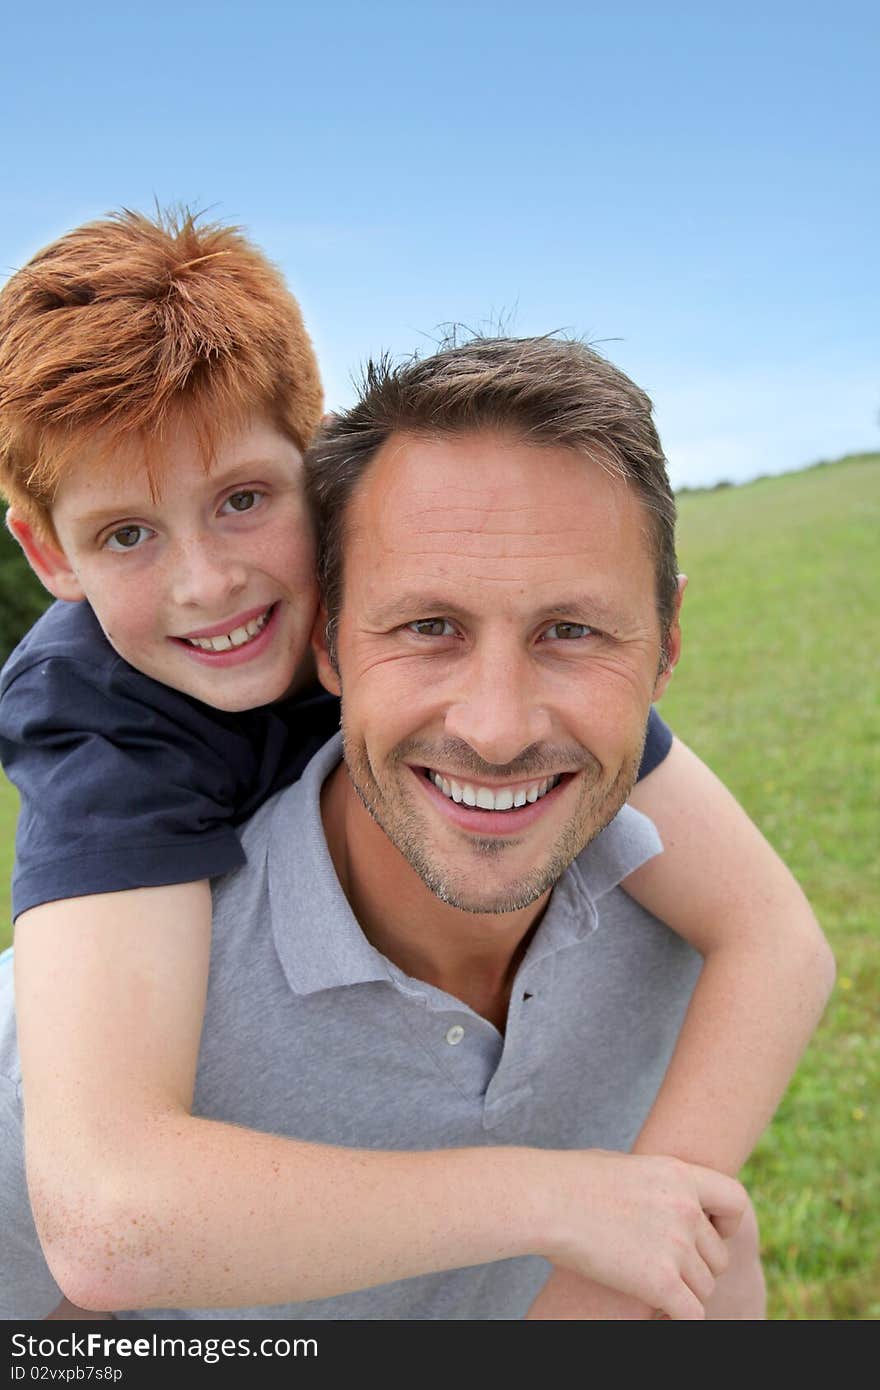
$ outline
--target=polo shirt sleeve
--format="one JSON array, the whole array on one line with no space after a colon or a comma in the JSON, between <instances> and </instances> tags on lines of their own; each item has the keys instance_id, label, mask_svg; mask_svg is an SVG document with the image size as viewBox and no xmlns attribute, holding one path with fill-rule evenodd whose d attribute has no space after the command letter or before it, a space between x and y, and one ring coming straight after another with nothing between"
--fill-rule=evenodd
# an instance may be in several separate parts
<instances>
[{"instance_id":1,"label":"polo shirt sleeve","mask_svg":"<svg viewBox=\"0 0 880 1390\"><path fill-rule=\"evenodd\" d=\"M56 655L22 667L6 686L0 706L0 753L7 776L17 786L21 800L13 881L13 916L39 904L69 897L192 881L224 873L245 862L232 819L253 752L230 719L225 726L211 710L141 676L121 660L103 664Z\"/></svg>"},{"instance_id":2,"label":"polo shirt sleeve","mask_svg":"<svg viewBox=\"0 0 880 1390\"><path fill-rule=\"evenodd\" d=\"M0 1246L0 1320L36 1320L45 1318L61 1301L63 1296L52 1276L44 1257L32 1216L25 1175L22 1109L17 1086L4 1074L0 1079L0 1226L3 1236Z\"/></svg>"},{"instance_id":3,"label":"polo shirt sleeve","mask_svg":"<svg viewBox=\"0 0 880 1390\"><path fill-rule=\"evenodd\" d=\"M647 725L646 740L637 779L645 777L657 767L668 755L672 742L672 733L652 704Z\"/></svg>"}]
</instances>

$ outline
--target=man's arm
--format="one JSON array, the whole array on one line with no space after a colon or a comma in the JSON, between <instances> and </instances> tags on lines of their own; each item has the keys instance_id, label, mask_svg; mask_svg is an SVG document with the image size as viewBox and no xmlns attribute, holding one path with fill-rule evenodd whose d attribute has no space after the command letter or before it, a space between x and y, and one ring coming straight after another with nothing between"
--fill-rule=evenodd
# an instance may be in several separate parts
<instances>
[{"instance_id":1,"label":"man's arm","mask_svg":"<svg viewBox=\"0 0 880 1390\"><path fill-rule=\"evenodd\" d=\"M623 886L639 903L691 943L704 956L704 965L663 1084L633 1149L639 1153L669 1154L731 1174L738 1173L769 1121L822 1014L834 981L834 959L807 901L791 874L724 786L692 752L676 739L668 757L634 789L629 802L656 823L665 851L624 880ZM617 1294L606 1293L566 1273L552 1276L528 1315L537 1318L610 1318L652 1316L651 1310L630 1308ZM577 1313L579 1291L585 1311Z\"/></svg>"},{"instance_id":2,"label":"man's arm","mask_svg":"<svg viewBox=\"0 0 880 1390\"><path fill-rule=\"evenodd\" d=\"M665 1159L505 1148L389 1153L337 1148L264 1134L190 1115L207 969L210 905L207 884L195 884L79 899L32 909L17 924L16 970L31 1200L45 1255L57 1283L71 1302L86 1308L250 1306L319 1298L410 1276L534 1253L642 1297L680 1318L700 1318L707 1278L724 1254L703 1208L736 1227L746 1198L739 1185L726 1177Z\"/></svg>"}]
</instances>

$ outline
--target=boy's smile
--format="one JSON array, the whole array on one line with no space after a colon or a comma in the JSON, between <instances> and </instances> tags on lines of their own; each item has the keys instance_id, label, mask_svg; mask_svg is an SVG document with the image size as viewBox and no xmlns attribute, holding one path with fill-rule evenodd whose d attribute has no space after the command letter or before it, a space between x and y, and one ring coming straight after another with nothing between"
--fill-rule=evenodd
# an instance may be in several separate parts
<instances>
[{"instance_id":1,"label":"boy's smile","mask_svg":"<svg viewBox=\"0 0 880 1390\"><path fill-rule=\"evenodd\" d=\"M222 624L215 624L210 628L187 634L177 639L194 647L199 651L207 654L205 658L212 664L217 657L225 657L223 664L238 664L234 658L247 659L257 639L265 630L277 611L276 605L243 614ZM248 647L248 653L242 650Z\"/></svg>"},{"instance_id":2,"label":"boy's smile","mask_svg":"<svg viewBox=\"0 0 880 1390\"><path fill-rule=\"evenodd\" d=\"M267 419L259 418L219 442L208 472L196 437L184 426L161 459L155 493L136 452L104 467L85 455L62 480L51 514L60 547L20 535L34 567L54 594L65 599L87 598L114 650L140 672L218 708L236 712L280 700L301 682L309 671L308 638L317 605L312 531L302 490L301 457L294 444Z\"/></svg>"}]
</instances>

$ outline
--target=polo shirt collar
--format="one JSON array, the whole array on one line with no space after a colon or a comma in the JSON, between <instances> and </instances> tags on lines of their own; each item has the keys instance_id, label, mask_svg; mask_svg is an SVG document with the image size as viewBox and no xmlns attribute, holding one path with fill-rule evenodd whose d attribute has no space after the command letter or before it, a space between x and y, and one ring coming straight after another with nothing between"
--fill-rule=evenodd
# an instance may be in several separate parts
<instances>
[{"instance_id":1,"label":"polo shirt collar","mask_svg":"<svg viewBox=\"0 0 880 1390\"><path fill-rule=\"evenodd\" d=\"M342 758L342 738L338 733L315 754L299 781L277 798L269 829L268 872L270 913L276 949L290 987L298 994L309 994L325 989L373 981L389 979L389 962L368 942L354 916L337 877L324 834L320 809L320 796L323 783Z\"/></svg>"},{"instance_id":2,"label":"polo shirt collar","mask_svg":"<svg viewBox=\"0 0 880 1390\"><path fill-rule=\"evenodd\" d=\"M356 920L335 873L323 829L320 808L321 785L342 759L342 738L338 733L313 757L298 783L279 795L272 810L268 839L268 876L269 908L276 949L290 987L300 996L327 989L375 981L391 982L399 989L415 992L424 985L412 980L370 944ZM599 920L596 903L626 876L663 849L652 822L626 805L614 819L577 858L556 885L543 918L528 949L526 960L531 963L585 939L595 930Z\"/></svg>"}]
</instances>

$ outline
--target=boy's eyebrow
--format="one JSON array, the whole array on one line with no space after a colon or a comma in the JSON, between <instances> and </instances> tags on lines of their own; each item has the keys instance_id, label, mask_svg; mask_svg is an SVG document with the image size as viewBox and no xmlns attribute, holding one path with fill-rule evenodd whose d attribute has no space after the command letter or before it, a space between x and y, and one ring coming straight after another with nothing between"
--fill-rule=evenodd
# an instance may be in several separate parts
<instances>
[{"instance_id":1,"label":"boy's eyebrow","mask_svg":"<svg viewBox=\"0 0 880 1390\"><path fill-rule=\"evenodd\" d=\"M233 479L244 481L258 481L250 475L255 471L264 467L279 468L286 472L291 471L301 476L302 470L301 459L291 460L260 454L254 454L232 463L221 472L210 471L205 475L214 482L219 490Z\"/></svg>"},{"instance_id":2,"label":"boy's eyebrow","mask_svg":"<svg viewBox=\"0 0 880 1390\"><path fill-rule=\"evenodd\" d=\"M74 524L85 527L94 525L117 518L121 518L138 513L142 509L136 506L126 507L121 504L115 506L109 505L102 508L97 508L87 512L78 513L74 519Z\"/></svg>"},{"instance_id":3,"label":"boy's eyebrow","mask_svg":"<svg viewBox=\"0 0 880 1390\"><path fill-rule=\"evenodd\" d=\"M263 467L280 465L286 469L286 462L260 455L241 460L217 473L209 472L205 476L211 480L218 492L235 480L242 482L258 482L259 478L253 472ZM122 497L118 502L112 500L89 511L80 513L75 517L78 525L92 525L107 520L140 512L143 506L142 498L132 502ZM160 491L152 505L159 505L163 499Z\"/></svg>"}]
</instances>

